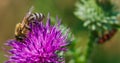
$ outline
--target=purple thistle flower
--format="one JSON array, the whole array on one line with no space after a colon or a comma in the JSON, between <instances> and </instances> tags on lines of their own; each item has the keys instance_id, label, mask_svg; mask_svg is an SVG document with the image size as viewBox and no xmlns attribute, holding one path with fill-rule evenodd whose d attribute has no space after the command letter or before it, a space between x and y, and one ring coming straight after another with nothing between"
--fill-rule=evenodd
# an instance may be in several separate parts
<instances>
[{"instance_id":1,"label":"purple thistle flower","mask_svg":"<svg viewBox=\"0 0 120 63\"><path fill-rule=\"evenodd\" d=\"M51 25L50 17L48 15L47 21L45 26L42 21L35 21L34 25L32 22L30 26L32 31L28 32L27 38L24 39L24 41L25 43L17 41L18 40L13 39L8 41L7 45L12 47L12 49L8 52L12 55L8 57L11 58L5 63L64 63L64 57L59 56L58 53L66 51L65 45L66 47L68 44L67 40L68 41L67 35L68 37L68 32L66 32L64 35L60 28L60 21L56 20L59 22L57 24L53 25ZM69 30L65 30L67 31Z\"/></svg>"}]
</instances>

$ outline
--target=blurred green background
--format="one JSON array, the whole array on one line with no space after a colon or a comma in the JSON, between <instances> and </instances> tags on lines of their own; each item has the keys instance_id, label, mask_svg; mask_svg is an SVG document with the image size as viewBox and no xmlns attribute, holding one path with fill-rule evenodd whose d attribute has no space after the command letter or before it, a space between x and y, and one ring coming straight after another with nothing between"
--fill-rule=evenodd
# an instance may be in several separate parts
<instances>
[{"instance_id":1,"label":"blurred green background","mask_svg":"<svg viewBox=\"0 0 120 63\"><path fill-rule=\"evenodd\" d=\"M6 59L7 61L7 57L3 56L6 54L6 50L3 49L5 48L4 43L8 40L14 38L14 31L15 25L19 22L21 22L24 16L28 10L32 5L35 7L35 11L44 13L46 16L48 12L49 14L50 12L51 16L56 17L56 15L60 18L62 19L62 24L63 24L70 28L72 32L72 33L76 36L74 37L78 39L76 43L77 43L76 48L80 46L84 46L88 39L88 32L83 28L82 24L79 19L75 17L73 13L75 10L75 4L76 0L0 0L0 63L3 63ZM91 56L92 63L120 63L120 32L119 30L116 35L108 42L107 43L98 45L94 50ZM120 7L120 3L119 5L120 0L113 0L113 1L116 5Z\"/></svg>"}]
</instances>

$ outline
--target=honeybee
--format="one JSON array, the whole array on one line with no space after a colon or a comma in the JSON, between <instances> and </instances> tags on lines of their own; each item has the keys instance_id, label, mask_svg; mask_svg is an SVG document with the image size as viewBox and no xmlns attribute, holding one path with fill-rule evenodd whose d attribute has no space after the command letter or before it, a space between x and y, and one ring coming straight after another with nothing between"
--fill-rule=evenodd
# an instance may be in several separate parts
<instances>
[{"instance_id":1,"label":"honeybee","mask_svg":"<svg viewBox=\"0 0 120 63\"><path fill-rule=\"evenodd\" d=\"M19 42L23 42L23 38L24 40L26 38L26 34L30 31L31 31L30 25L32 22L32 24L36 21L42 21L44 17L45 16L41 13L32 13L33 9L33 7L32 7L23 19L22 22L17 24L15 30L15 36L16 40L21 41Z\"/></svg>"},{"instance_id":2,"label":"honeybee","mask_svg":"<svg viewBox=\"0 0 120 63\"><path fill-rule=\"evenodd\" d=\"M103 36L98 39L98 43L103 44L101 43L105 43L108 39L109 40L114 36L117 31L117 29L112 29L112 30L105 34Z\"/></svg>"}]
</instances>

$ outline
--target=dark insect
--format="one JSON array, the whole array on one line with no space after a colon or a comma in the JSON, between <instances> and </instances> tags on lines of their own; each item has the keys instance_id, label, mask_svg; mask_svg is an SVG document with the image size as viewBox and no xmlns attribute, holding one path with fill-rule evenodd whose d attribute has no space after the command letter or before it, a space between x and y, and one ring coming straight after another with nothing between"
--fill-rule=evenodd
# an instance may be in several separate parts
<instances>
[{"instance_id":1,"label":"dark insect","mask_svg":"<svg viewBox=\"0 0 120 63\"><path fill-rule=\"evenodd\" d=\"M116 34L117 30L118 29L112 29L112 30L105 34L101 37L99 37L98 42L99 43L101 44L104 43L109 40Z\"/></svg>"}]
</instances>

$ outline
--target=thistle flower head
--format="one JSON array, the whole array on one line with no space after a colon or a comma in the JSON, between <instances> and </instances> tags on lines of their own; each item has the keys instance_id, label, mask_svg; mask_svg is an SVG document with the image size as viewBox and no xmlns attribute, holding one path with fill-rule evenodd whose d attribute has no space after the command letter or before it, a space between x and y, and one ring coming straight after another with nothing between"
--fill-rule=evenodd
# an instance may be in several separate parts
<instances>
[{"instance_id":1,"label":"thistle flower head","mask_svg":"<svg viewBox=\"0 0 120 63\"><path fill-rule=\"evenodd\" d=\"M98 31L102 30L103 31L107 31L112 29L113 25L118 25L117 15L119 15L119 13L115 14L114 12L109 13L111 12L105 12L101 7L97 5L96 0L79 0L82 2L77 2L76 4L77 10L74 12L75 16L76 16L81 20L83 21L83 26L87 28L88 30L93 31Z\"/></svg>"},{"instance_id":2,"label":"thistle flower head","mask_svg":"<svg viewBox=\"0 0 120 63\"><path fill-rule=\"evenodd\" d=\"M11 63L64 63L64 58L63 56L59 56L58 53L60 53L66 51L66 50L65 46L69 44L68 43L67 41L68 41L67 37L68 33L68 30L65 31L67 31L64 35L60 28L60 22L58 19L58 23L54 25L51 25L50 17L48 15L47 21L45 26L42 21L35 21L34 25L32 22L30 26L31 30L32 31L28 32L27 36L28 37L23 40L26 43L18 42L17 40L13 39L8 41L7 45L11 46L13 48L9 51L11 54L10 59L6 62Z\"/></svg>"}]
</instances>

